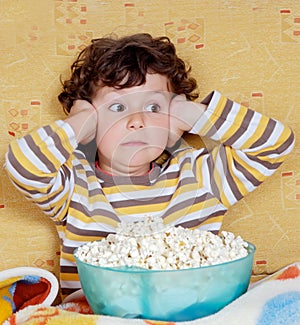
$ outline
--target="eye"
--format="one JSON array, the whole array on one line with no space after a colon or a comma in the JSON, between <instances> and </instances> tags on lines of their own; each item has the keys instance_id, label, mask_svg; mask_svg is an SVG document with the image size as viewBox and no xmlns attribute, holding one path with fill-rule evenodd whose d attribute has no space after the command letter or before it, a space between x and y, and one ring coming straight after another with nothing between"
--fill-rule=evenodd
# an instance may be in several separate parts
<instances>
[{"instance_id":1,"label":"eye","mask_svg":"<svg viewBox=\"0 0 300 325\"><path fill-rule=\"evenodd\" d=\"M123 104L119 103L115 103L113 104L108 107L111 111L118 112L122 112L126 110L126 108Z\"/></svg>"},{"instance_id":2,"label":"eye","mask_svg":"<svg viewBox=\"0 0 300 325\"><path fill-rule=\"evenodd\" d=\"M151 104L145 107L145 111L150 112L156 113L160 112L161 109L160 105L159 105L155 103L154 103L152 104Z\"/></svg>"}]
</instances>

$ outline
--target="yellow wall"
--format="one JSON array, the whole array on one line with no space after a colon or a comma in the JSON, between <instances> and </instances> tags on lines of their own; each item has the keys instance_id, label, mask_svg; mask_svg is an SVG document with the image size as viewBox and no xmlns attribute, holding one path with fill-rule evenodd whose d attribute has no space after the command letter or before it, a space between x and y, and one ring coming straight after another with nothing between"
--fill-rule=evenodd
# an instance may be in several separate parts
<instances>
[{"instance_id":1,"label":"yellow wall","mask_svg":"<svg viewBox=\"0 0 300 325\"><path fill-rule=\"evenodd\" d=\"M288 124L298 133L300 96L300 2L295 0L254 0L250 1L210 0L175 0L126 1L122 0L0 0L0 116L3 126L0 131L0 151L2 165L8 144L14 137L20 137L35 127L64 116L57 99L60 88L59 75L66 76L76 53L95 38L114 32L120 35L144 31L157 36L166 34L176 44L179 54L192 65L194 74L199 82L201 98L213 89L217 89L231 98ZM298 143L293 153L276 174L260 188L230 210L225 220L224 228L240 234L246 239L256 244L255 273L269 273L287 264L300 259L300 181L299 148ZM13 189L4 173L1 169L0 198L0 254L0 269L25 265L39 266L58 273L58 245L56 232L52 223Z\"/></svg>"}]
</instances>

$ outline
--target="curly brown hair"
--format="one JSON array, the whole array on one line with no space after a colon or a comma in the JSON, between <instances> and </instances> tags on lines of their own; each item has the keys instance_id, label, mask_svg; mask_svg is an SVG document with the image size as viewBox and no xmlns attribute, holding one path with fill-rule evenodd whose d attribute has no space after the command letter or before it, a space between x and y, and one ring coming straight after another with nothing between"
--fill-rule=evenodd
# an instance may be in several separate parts
<instances>
[{"instance_id":1,"label":"curly brown hair","mask_svg":"<svg viewBox=\"0 0 300 325\"><path fill-rule=\"evenodd\" d=\"M188 100L194 100L198 97L196 80L190 76L191 67L187 66L184 61L177 56L175 47L168 37L161 37L153 38L150 34L144 33L141 33L119 38L112 36L92 40L91 44L81 51L75 61L71 66L71 77L63 82L63 91L59 94L58 98L61 103L66 114L69 113L74 101L78 99L83 99L91 102L94 94L100 86L106 86L113 87L118 89L141 85L145 83L147 73L158 73L165 76L169 79L171 89L169 90L177 94L184 94Z\"/></svg>"}]
</instances>

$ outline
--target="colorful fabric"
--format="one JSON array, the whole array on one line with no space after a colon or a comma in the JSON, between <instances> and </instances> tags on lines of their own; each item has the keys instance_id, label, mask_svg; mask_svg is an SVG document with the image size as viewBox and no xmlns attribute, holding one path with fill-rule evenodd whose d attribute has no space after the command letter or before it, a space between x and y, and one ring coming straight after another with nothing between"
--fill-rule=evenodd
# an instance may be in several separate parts
<instances>
[{"instance_id":1,"label":"colorful fabric","mask_svg":"<svg viewBox=\"0 0 300 325\"><path fill-rule=\"evenodd\" d=\"M51 304L58 292L58 283L55 277L51 273L41 269L28 267L21 267L0 272L0 324L15 312L24 308L30 305L34 305L44 303Z\"/></svg>"},{"instance_id":2,"label":"colorful fabric","mask_svg":"<svg viewBox=\"0 0 300 325\"><path fill-rule=\"evenodd\" d=\"M29 325L50 324L69 324L129 325L174 325L178 324L185 325L222 325L226 324L235 325L277 325L281 324L296 325L300 325L300 263L295 263L278 272L274 275L255 284L243 295L217 313L213 315L192 321L176 323L136 319L124 319L115 317L99 315L91 315L86 301L78 299L61 305L56 307L48 307L39 305L27 307L11 316L3 325L18 325L25 324Z\"/></svg>"},{"instance_id":3,"label":"colorful fabric","mask_svg":"<svg viewBox=\"0 0 300 325\"><path fill-rule=\"evenodd\" d=\"M195 124L190 132L220 142L210 152L207 148L196 149L189 147L181 147L173 152L170 159L162 166L156 165L148 175L132 177L116 177L100 171L89 164L82 153L76 149L77 145L73 130L66 122L59 121L39 129L11 143L6 159L6 168L16 187L39 206L46 214L55 220L62 244L61 253L61 287L65 292L81 288L73 253L74 249L85 242L100 239L111 232L115 232L115 228L120 220L133 221L150 214L164 219L165 223L169 224L218 232L227 209L258 186L278 168L293 147L294 139L291 130L277 121L273 120L228 99L215 91L202 102L208 105L205 112Z\"/></svg>"}]
</instances>

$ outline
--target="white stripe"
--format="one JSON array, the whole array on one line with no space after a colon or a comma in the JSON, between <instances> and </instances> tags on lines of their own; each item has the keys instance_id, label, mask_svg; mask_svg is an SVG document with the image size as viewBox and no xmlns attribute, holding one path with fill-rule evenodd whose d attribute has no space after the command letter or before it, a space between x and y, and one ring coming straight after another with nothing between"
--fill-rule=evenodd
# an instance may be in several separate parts
<instances>
[{"instance_id":1,"label":"white stripe","mask_svg":"<svg viewBox=\"0 0 300 325\"><path fill-rule=\"evenodd\" d=\"M226 173L229 173L228 169L226 167L228 166L224 166L224 163L220 157L218 152L218 155L215 163L215 167L219 175L220 180L221 179L222 186L223 187L219 188L220 194L224 194L228 201L229 201L230 205L233 205L237 200L234 195L229 185L226 177ZM226 158L226 160L226 165L228 162Z\"/></svg>"},{"instance_id":2,"label":"white stripe","mask_svg":"<svg viewBox=\"0 0 300 325\"><path fill-rule=\"evenodd\" d=\"M278 140L281 136L284 129L283 125L281 123L277 123L279 124L276 124L274 129L273 129L271 134L268 139L265 139L265 141L262 145L249 149L243 150L248 153L260 151L260 150L263 151L266 150L264 149L271 150L270 147L275 144L278 146L281 144L276 142L278 141ZM276 156L281 156L281 154L277 154L274 150L273 156L276 154Z\"/></svg>"},{"instance_id":3,"label":"white stripe","mask_svg":"<svg viewBox=\"0 0 300 325\"><path fill-rule=\"evenodd\" d=\"M210 191L208 192L212 193L211 188L211 178L214 176L210 174L210 171L208 165L208 159L211 158L213 158L208 154L204 157L203 162L203 163L201 167L201 172L200 170L201 175L198 177L202 180L203 184L203 187L205 187Z\"/></svg>"},{"instance_id":4,"label":"white stripe","mask_svg":"<svg viewBox=\"0 0 300 325\"><path fill-rule=\"evenodd\" d=\"M66 122L62 120L58 120L60 121L57 121L58 126L62 127L66 133L68 137L68 140L73 148L76 148L78 145L75 133L71 125Z\"/></svg>"},{"instance_id":5,"label":"white stripe","mask_svg":"<svg viewBox=\"0 0 300 325\"><path fill-rule=\"evenodd\" d=\"M113 202L119 202L126 201L131 199L138 200L146 200L144 201L152 200L156 197L170 195L170 194L174 194L175 189L176 191L176 186L170 186L172 187L153 188L155 189L139 190L135 191L123 192L114 193L106 195L108 201Z\"/></svg>"},{"instance_id":6,"label":"white stripe","mask_svg":"<svg viewBox=\"0 0 300 325\"><path fill-rule=\"evenodd\" d=\"M190 221L192 221L198 219L205 218L210 215L218 211L226 209L223 204L220 203L215 205L201 209L201 210L186 214L186 215L178 219L171 223L172 225L176 225Z\"/></svg>"},{"instance_id":7,"label":"white stripe","mask_svg":"<svg viewBox=\"0 0 300 325\"><path fill-rule=\"evenodd\" d=\"M51 190L49 194L39 193L30 195L34 199L39 199L48 197L55 194L56 196L51 199L51 202L54 203L58 201L63 197L70 197L71 193L70 191L73 191L74 183L73 175L71 173L71 179L69 180L70 179L64 177L59 173L56 178L52 179L51 183L47 184L43 184L45 188L50 188L51 186ZM64 186L62 186L62 177L65 181ZM44 204L42 203L37 202L40 206L44 206ZM63 188L58 192L59 187ZM48 203L46 203L46 206L48 206Z\"/></svg>"},{"instance_id":8,"label":"white stripe","mask_svg":"<svg viewBox=\"0 0 300 325\"><path fill-rule=\"evenodd\" d=\"M65 158L57 148L53 138L46 133L44 128L40 129L37 132L41 139L41 141L44 141L47 147L47 150L52 153L54 159L55 157L60 163L61 164L65 163L66 159ZM51 158L51 163L54 164L53 158L52 160Z\"/></svg>"},{"instance_id":9,"label":"white stripe","mask_svg":"<svg viewBox=\"0 0 300 325\"><path fill-rule=\"evenodd\" d=\"M199 134L203 135L205 134L201 134L201 130L203 130L204 125L206 125L211 119L211 115L213 115L216 108L221 97L221 95L219 92L215 91L214 92L214 93L207 108L201 116L196 122L189 132L195 134Z\"/></svg>"},{"instance_id":10,"label":"white stripe","mask_svg":"<svg viewBox=\"0 0 300 325\"><path fill-rule=\"evenodd\" d=\"M59 192L58 194L54 192L51 191L50 195L48 196L55 195L55 197L53 197L52 196L50 205L54 206L52 209L53 210L57 209L57 205L56 207L54 205L63 198L65 199L65 203L64 201L63 205L65 204L67 199L70 195L70 193L68 187L66 186L67 187L63 187L63 191ZM35 195L33 195L31 196L33 200L47 199L48 197L43 194L39 193ZM45 202L45 203L36 201L36 204L41 208L44 210L49 208L49 202Z\"/></svg>"},{"instance_id":11,"label":"white stripe","mask_svg":"<svg viewBox=\"0 0 300 325\"><path fill-rule=\"evenodd\" d=\"M229 131L230 134L232 134L232 131L230 132L235 122L234 122L240 110L240 105L234 102L231 109L226 117L226 120L222 124L218 130L216 129L214 134L211 137L212 140L218 141L222 140L225 134Z\"/></svg>"},{"instance_id":12,"label":"white stripe","mask_svg":"<svg viewBox=\"0 0 300 325\"><path fill-rule=\"evenodd\" d=\"M194 134L205 135L204 128L205 125L206 129L205 132L206 130L211 128L212 124L210 121L211 119L212 112L207 110L200 116L200 117L196 122L189 132L190 133ZM207 126L206 125L208 125L209 125L209 122L211 126Z\"/></svg>"},{"instance_id":13,"label":"white stripe","mask_svg":"<svg viewBox=\"0 0 300 325\"><path fill-rule=\"evenodd\" d=\"M219 230L221 227L222 223L220 222L215 222L213 223L202 225L199 226L201 227L197 228L204 231L219 231Z\"/></svg>"},{"instance_id":14,"label":"white stripe","mask_svg":"<svg viewBox=\"0 0 300 325\"><path fill-rule=\"evenodd\" d=\"M80 281L60 281L61 287L64 288L76 289L81 288L81 286Z\"/></svg>"},{"instance_id":15,"label":"white stripe","mask_svg":"<svg viewBox=\"0 0 300 325\"><path fill-rule=\"evenodd\" d=\"M20 174L19 174L17 170L12 167L9 161L6 162L7 169L14 179L15 179L20 183L22 184L22 187L29 188L27 187L32 187L38 190L44 189L47 188L47 184L44 184L40 182L37 182L37 181L25 178ZM26 191L22 190L23 193L29 193ZM18 188L19 189L20 187L16 184L14 183Z\"/></svg>"},{"instance_id":16,"label":"white stripe","mask_svg":"<svg viewBox=\"0 0 300 325\"><path fill-rule=\"evenodd\" d=\"M22 139L18 140L18 144L21 150L24 154L27 160L29 160L34 166L40 170L41 170L46 173L50 173L51 172L45 164L41 161L39 157L35 155L35 154L29 146L25 138L20 138Z\"/></svg>"},{"instance_id":17,"label":"white stripe","mask_svg":"<svg viewBox=\"0 0 300 325\"><path fill-rule=\"evenodd\" d=\"M251 160L245 153L240 151L236 151L236 154L248 165L255 169L260 173L265 176L269 176L273 174L275 170L268 169L268 168L263 165L263 162L261 163ZM254 173L252 172L251 174L253 175ZM249 170L248 166L247 169L248 170Z\"/></svg>"},{"instance_id":18,"label":"white stripe","mask_svg":"<svg viewBox=\"0 0 300 325\"><path fill-rule=\"evenodd\" d=\"M233 145L234 148L241 148L244 144L246 142L250 139L251 139L252 135L256 133L256 130L261 128L261 126L259 125L262 115L255 112L251 120L251 127L249 124L249 126L241 136L237 139Z\"/></svg>"},{"instance_id":19,"label":"white stripe","mask_svg":"<svg viewBox=\"0 0 300 325\"><path fill-rule=\"evenodd\" d=\"M278 158L278 156L281 157L289 154L293 149L295 143L295 139L292 144L293 145L291 145L284 151L279 155L277 154L270 154L269 157L272 158Z\"/></svg>"},{"instance_id":20,"label":"white stripe","mask_svg":"<svg viewBox=\"0 0 300 325\"><path fill-rule=\"evenodd\" d=\"M256 187L247 179L243 173L235 168L234 167L234 163L232 167L231 165L234 174L242 183L248 192L249 192L253 191Z\"/></svg>"},{"instance_id":21,"label":"white stripe","mask_svg":"<svg viewBox=\"0 0 300 325\"><path fill-rule=\"evenodd\" d=\"M79 229L95 231L114 232L117 230L112 226L107 224L94 221L93 217L91 217L91 220L93 220L93 222L86 223L77 218L70 215L68 217L68 223ZM73 241L74 245L76 245L77 241ZM65 241L72 242L71 240L67 239Z\"/></svg>"},{"instance_id":22,"label":"white stripe","mask_svg":"<svg viewBox=\"0 0 300 325\"><path fill-rule=\"evenodd\" d=\"M63 266L74 266L75 264L76 263L69 260L62 258L60 260L60 265Z\"/></svg>"},{"instance_id":23,"label":"white stripe","mask_svg":"<svg viewBox=\"0 0 300 325\"><path fill-rule=\"evenodd\" d=\"M102 201L100 200L93 203L90 202L88 197L82 195L77 193L75 188L72 198L72 201L75 202L79 203L84 206L89 210L91 211L94 209L104 209L109 211L113 211L111 207L111 209L109 208L110 206L106 201ZM104 196L100 196L103 197L104 199Z\"/></svg>"}]
</instances>

